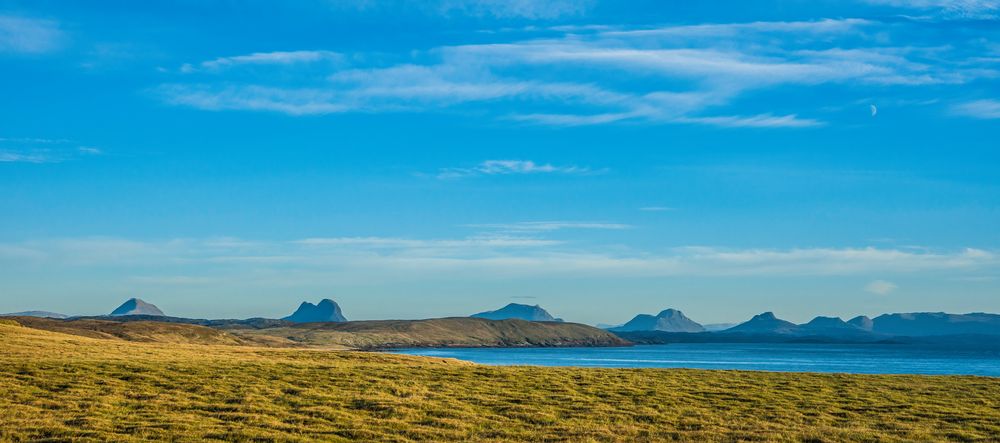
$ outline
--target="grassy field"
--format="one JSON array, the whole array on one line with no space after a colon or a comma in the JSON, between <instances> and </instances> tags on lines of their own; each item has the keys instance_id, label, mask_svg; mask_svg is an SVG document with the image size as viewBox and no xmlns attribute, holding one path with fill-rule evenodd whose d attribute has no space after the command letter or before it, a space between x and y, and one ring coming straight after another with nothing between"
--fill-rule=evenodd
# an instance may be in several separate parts
<instances>
[{"instance_id":1,"label":"grassy field","mask_svg":"<svg viewBox=\"0 0 1000 443\"><path fill-rule=\"evenodd\" d=\"M632 370L515 367L484 367L454 361L373 353L165 343L146 343L77 336L28 328L0 319L0 441L47 440L125 441L155 439L181 440L330 441L364 440L563 441L739 440L814 441L994 441L1000 434L1000 379L966 377L882 376L794 374L752 372L642 369Z\"/></svg>"}]
</instances>

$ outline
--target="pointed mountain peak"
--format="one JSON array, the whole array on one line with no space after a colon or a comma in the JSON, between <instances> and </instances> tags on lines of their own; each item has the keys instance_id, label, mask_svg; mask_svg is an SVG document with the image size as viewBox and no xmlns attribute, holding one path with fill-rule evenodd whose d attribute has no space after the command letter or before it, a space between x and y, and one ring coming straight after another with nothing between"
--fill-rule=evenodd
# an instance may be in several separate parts
<instances>
[{"instance_id":1,"label":"pointed mountain peak","mask_svg":"<svg viewBox=\"0 0 1000 443\"><path fill-rule=\"evenodd\" d=\"M159 308L154 305L137 298L131 298L114 310L110 315L115 316L141 315L158 316L166 316Z\"/></svg>"},{"instance_id":2,"label":"pointed mountain peak","mask_svg":"<svg viewBox=\"0 0 1000 443\"><path fill-rule=\"evenodd\" d=\"M341 309L337 303L329 299L323 299L316 305L306 301L302 302L297 310L292 314L282 319L284 320L299 323L334 322L344 322L348 320L343 316Z\"/></svg>"},{"instance_id":3,"label":"pointed mountain peak","mask_svg":"<svg viewBox=\"0 0 1000 443\"><path fill-rule=\"evenodd\" d=\"M672 308L668 308L660 312L657 317L663 318L680 317L684 317L683 313L680 311Z\"/></svg>"}]
</instances>

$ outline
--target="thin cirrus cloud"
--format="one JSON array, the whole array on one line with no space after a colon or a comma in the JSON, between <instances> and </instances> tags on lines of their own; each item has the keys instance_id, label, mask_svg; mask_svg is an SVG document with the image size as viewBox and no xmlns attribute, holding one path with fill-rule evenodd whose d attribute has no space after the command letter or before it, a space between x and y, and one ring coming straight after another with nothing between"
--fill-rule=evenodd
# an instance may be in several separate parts
<instances>
[{"instance_id":1,"label":"thin cirrus cloud","mask_svg":"<svg viewBox=\"0 0 1000 443\"><path fill-rule=\"evenodd\" d=\"M104 151L98 147L90 146L76 146L72 140L60 139L32 138L27 137L17 138L8 138L0 137L0 163L22 163L37 164L58 163L83 158L103 155Z\"/></svg>"},{"instance_id":2,"label":"thin cirrus cloud","mask_svg":"<svg viewBox=\"0 0 1000 443\"><path fill-rule=\"evenodd\" d=\"M956 104L951 107L952 114L959 116L972 118L989 120L994 119L1000 119L1000 101L989 99L983 99Z\"/></svg>"},{"instance_id":3,"label":"thin cirrus cloud","mask_svg":"<svg viewBox=\"0 0 1000 443\"><path fill-rule=\"evenodd\" d=\"M170 104L213 110L269 111L296 115L347 113L428 112L470 108L492 114L496 119L552 126L575 126L625 123L706 125L741 128L807 128L825 125L823 120L797 112L781 112L772 108L781 104L762 99L735 112L732 106L749 93L766 92L778 88L810 88L824 85L876 88L916 88L931 85L955 85L998 74L993 66L969 64L965 47L912 47L900 30L912 26L857 19L826 19L796 22L764 22L646 27L566 27L546 29L545 38L517 38L511 41L445 46L380 57L377 65L365 64L365 54L343 58L345 64L334 69L313 63L288 63L287 68L297 70L276 81L270 76L229 78L224 69L196 80L167 83L153 89L158 97ZM228 65L237 61L298 59L294 52L262 53L216 59L190 66ZM740 35L738 41L718 38L727 35Z\"/></svg>"},{"instance_id":4,"label":"thin cirrus cloud","mask_svg":"<svg viewBox=\"0 0 1000 443\"><path fill-rule=\"evenodd\" d=\"M49 163L56 162L55 158L45 153L33 152L21 152L0 150L0 163L34 163L38 164L43 163Z\"/></svg>"},{"instance_id":5,"label":"thin cirrus cloud","mask_svg":"<svg viewBox=\"0 0 1000 443\"><path fill-rule=\"evenodd\" d=\"M449 17L457 16L482 17L505 19L545 20L584 14L592 8L597 0L329 0L332 6L339 9L349 9L366 12L392 12L416 10L428 14Z\"/></svg>"},{"instance_id":6,"label":"thin cirrus cloud","mask_svg":"<svg viewBox=\"0 0 1000 443\"><path fill-rule=\"evenodd\" d=\"M455 272L468 272L477 278L596 275L619 278L686 276L865 276L874 274L904 276L936 272L958 276L997 271L1000 266L1000 258L995 252L977 249L930 251L872 248L740 249L705 247L681 247L658 251L625 251L617 247L592 247L583 249L578 245L549 241L543 238L511 237L488 238L416 239L368 237L316 238L288 241L267 241L217 242L212 239L173 239L158 241L143 241L115 238L58 239L0 244L0 274L12 279L22 271L43 265L49 269L115 269L115 275L176 276L191 272L211 271L215 275L253 275L255 271L267 272L276 263L282 264L282 274L291 273L329 281L348 279L408 280L430 278L454 279ZM877 280L868 285L869 293L886 294L896 289L894 283Z\"/></svg>"},{"instance_id":7,"label":"thin cirrus cloud","mask_svg":"<svg viewBox=\"0 0 1000 443\"><path fill-rule=\"evenodd\" d=\"M868 3L912 10L933 11L946 18L979 19L996 19L1000 13L1000 1L996 0L864 0Z\"/></svg>"},{"instance_id":8,"label":"thin cirrus cloud","mask_svg":"<svg viewBox=\"0 0 1000 443\"><path fill-rule=\"evenodd\" d=\"M185 64L181 66L181 72L190 73L204 70L215 71L227 68L252 65L273 65L277 66L303 64L325 61L338 61L342 59L342 54L330 51L322 51L303 50L299 51L287 51L261 52L244 55L219 58L203 62L197 65Z\"/></svg>"},{"instance_id":9,"label":"thin cirrus cloud","mask_svg":"<svg viewBox=\"0 0 1000 443\"><path fill-rule=\"evenodd\" d=\"M437 173L436 177L442 179L454 179L481 176L545 174L584 175L598 172L586 167L574 166L558 166L546 163L541 164L528 160L486 160L475 166L466 168L444 168Z\"/></svg>"},{"instance_id":10,"label":"thin cirrus cloud","mask_svg":"<svg viewBox=\"0 0 1000 443\"><path fill-rule=\"evenodd\" d=\"M531 221L529 222L473 224L466 225L464 227L494 230L513 232L547 232L570 229L603 230L620 230L633 228L628 224L605 222L558 221Z\"/></svg>"},{"instance_id":11,"label":"thin cirrus cloud","mask_svg":"<svg viewBox=\"0 0 1000 443\"><path fill-rule=\"evenodd\" d=\"M30 18L8 15L0 15L0 53L40 54L50 52L58 49L64 39L64 35L57 22L50 20Z\"/></svg>"}]
</instances>

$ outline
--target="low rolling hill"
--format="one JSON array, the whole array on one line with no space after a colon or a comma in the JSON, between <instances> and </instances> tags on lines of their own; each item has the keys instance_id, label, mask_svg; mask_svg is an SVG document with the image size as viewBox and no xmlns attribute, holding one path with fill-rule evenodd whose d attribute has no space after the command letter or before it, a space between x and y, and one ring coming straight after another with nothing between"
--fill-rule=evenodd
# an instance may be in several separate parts
<instances>
[{"instance_id":1,"label":"low rolling hill","mask_svg":"<svg viewBox=\"0 0 1000 443\"><path fill-rule=\"evenodd\" d=\"M23 326L35 329L100 339L117 339L139 342L227 345L245 345L262 343L234 335L224 331L202 326L179 323L169 323L150 321L123 322L119 321L90 319L74 319L66 320L32 317L9 317L14 321Z\"/></svg>"},{"instance_id":2,"label":"low rolling hill","mask_svg":"<svg viewBox=\"0 0 1000 443\"><path fill-rule=\"evenodd\" d=\"M612 333L582 324L554 322L535 322L520 320L492 320L462 317L437 319L299 323L277 320L256 319L236 321L183 319L170 317L124 316L120 317L82 318L63 320L28 317L10 317L23 325L32 328L95 338L111 338L133 341L233 345L252 345L274 347L298 347L380 349L406 347L519 347L592 346L625 346L631 344Z\"/></svg>"},{"instance_id":3,"label":"low rolling hill","mask_svg":"<svg viewBox=\"0 0 1000 443\"><path fill-rule=\"evenodd\" d=\"M313 323L258 329L226 329L230 333L256 341L270 339L285 339L292 343L309 346L340 346L365 349L378 349L408 347L506 347L603 346L624 346L630 344L613 334L587 325L557 322L535 322L515 319L503 320L492 320L477 318L456 317L424 320L392 320Z\"/></svg>"}]
</instances>

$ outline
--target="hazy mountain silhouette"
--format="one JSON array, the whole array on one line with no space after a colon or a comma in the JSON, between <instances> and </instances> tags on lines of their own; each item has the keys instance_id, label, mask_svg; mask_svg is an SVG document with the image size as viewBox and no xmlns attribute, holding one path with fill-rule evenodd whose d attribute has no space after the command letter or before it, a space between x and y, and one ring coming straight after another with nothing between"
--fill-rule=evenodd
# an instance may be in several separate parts
<instances>
[{"instance_id":1,"label":"hazy mountain silhouette","mask_svg":"<svg viewBox=\"0 0 1000 443\"><path fill-rule=\"evenodd\" d=\"M776 318L772 312L766 312L755 316L748 321L721 332L728 333L742 333L765 334L791 334L797 332L799 326L787 321Z\"/></svg>"},{"instance_id":2,"label":"hazy mountain silhouette","mask_svg":"<svg viewBox=\"0 0 1000 443\"><path fill-rule=\"evenodd\" d=\"M166 316L159 308L154 305L137 298L131 298L111 312L110 316L146 315L151 316Z\"/></svg>"},{"instance_id":3,"label":"hazy mountain silhouette","mask_svg":"<svg viewBox=\"0 0 1000 443\"><path fill-rule=\"evenodd\" d=\"M561 322L562 320L553 317L544 309L537 305L534 306L514 303L511 303L506 306L498 310L479 313L469 316L475 318L479 318L495 320L518 319L532 321L554 321Z\"/></svg>"},{"instance_id":4,"label":"hazy mountain silhouette","mask_svg":"<svg viewBox=\"0 0 1000 443\"><path fill-rule=\"evenodd\" d=\"M639 314L625 324L619 327L610 329L614 331L654 331L677 332L686 332L693 333L705 331L705 328L700 324L686 317L681 311L673 309L665 309L655 316L646 314Z\"/></svg>"},{"instance_id":5,"label":"hazy mountain silhouette","mask_svg":"<svg viewBox=\"0 0 1000 443\"><path fill-rule=\"evenodd\" d=\"M876 317L873 321L873 332L881 334L900 336L932 336L939 335L972 334L1000 335L1000 315L983 313L958 314L936 313L898 313L896 314L886 314Z\"/></svg>"},{"instance_id":6,"label":"hazy mountain silhouette","mask_svg":"<svg viewBox=\"0 0 1000 443\"><path fill-rule=\"evenodd\" d=\"M863 316L858 316L846 322L836 317L817 317L805 324L797 325L777 318L769 312L754 317L749 321L723 331L708 331L700 333L681 333L661 331L635 331L613 330L619 336L635 343L646 344L691 343L843 343L928 344L975 349L1000 349L1000 315L983 313L961 314L931 313L907 313L885 314L873 319Z\"/></svg>"},{"instance_id":7,"label":"hazy mountain silhouette","mask_svg":"<svg viewBox=\"0 0 1000 443\"><path fill-rule=\"evenodd\" d=\"M32 317L62 319L70 317L63 314L45 311L25 311L23 312L10 313L4 314L0 314L0 317L15 317L13 316Z\"/></svg>"},{"instance_id":8,"label":"hazy mountain silhouette","mask_svg":"<svg viewBox=\"0 0 1000 443\"><path fill-rule=\"evenodd\" d=\"M737 323L718 323L714 324L707 324L703 325L703 326L707 332L714 332L723 331L731 328L737 325Z\"/></svg>"},{"instance_id":9,"label":"hazy mountain silhouette","mask_svg":"<svg viewBox=\"0 0 1000 443\"><path fill-rule=\"evenodd\" d=\"M302 302L298 309L292 314L282 319L283 320L299 323L328 322L346 322L347 320L343 315L341 309L337 303L329 299L323 299L317 305L307 302Z\"/></svg>"},{"instance_id":10,"label":"hazy mountain silhouette","mask_svg":"<svg viewBox=\"0 0 1000 443\"><path fill-rule=\"evenodd\" d=\"M819 316L807 323L800 325L795 333L804 335L834 337L860 337L873 335L872 333L857 326L844 321L838 317L827 317Z\"/></svg>"},{"instance_id":11,"label":"hazy mountain silhouette","mask_svg":"<svg viewBox=\"0 0 1000 443\"><path fill-rule=\"evenodd\" d=\"M872 331L874 326L873 320L871 318L862 315L850 319L847 323L866 331Z\"/></svg>"}]
</instances>

